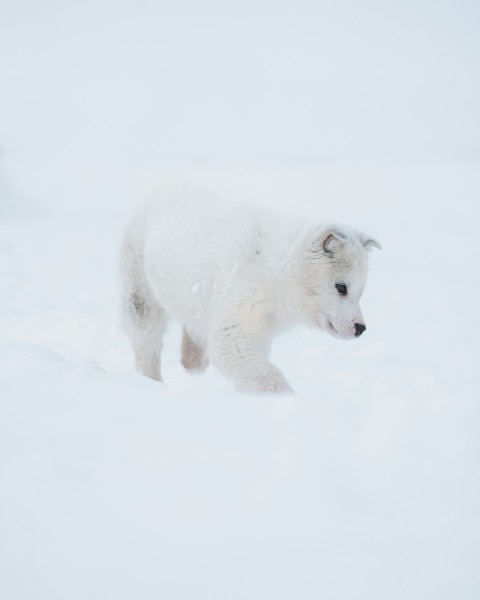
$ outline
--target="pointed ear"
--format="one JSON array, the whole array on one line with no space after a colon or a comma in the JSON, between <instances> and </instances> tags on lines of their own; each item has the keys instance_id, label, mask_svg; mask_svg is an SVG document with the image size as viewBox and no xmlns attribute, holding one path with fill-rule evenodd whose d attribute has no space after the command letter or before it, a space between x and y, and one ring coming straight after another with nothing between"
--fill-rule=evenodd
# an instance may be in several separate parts
<instances>
[{"instance_id":1,"label":"pointed ear","mask_svg":"<svg viewBox=\"0 0 480 600\"><path fill-rule=\"evenodd\" d=\"M312 251L316 253L320 253L330 257L332 256L336 249L338 249L347 236L342 232L336 229L329 228L316 237L312 245Z\"/></svg>"},{"instance_id":2,"label":"pointed ear","mask_svg":"<svg viewBox=\"0 0 480 600\"><path fill-rule=\"evenodd\" d=\"M372 248L377 248L378 250L382 250L383 248L382 247L375 239L371 238L366 238L366 237L361 239L362 244L368 251Z\"/></svg>"}]
</instances>

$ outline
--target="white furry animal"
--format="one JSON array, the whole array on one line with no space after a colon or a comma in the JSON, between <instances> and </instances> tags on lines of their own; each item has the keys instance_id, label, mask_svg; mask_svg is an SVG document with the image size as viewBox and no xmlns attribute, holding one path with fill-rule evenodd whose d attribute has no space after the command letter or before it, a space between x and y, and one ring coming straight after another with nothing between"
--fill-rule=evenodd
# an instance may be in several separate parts
<instances>
[{"instance_id":1,"label":"white furry animal","mask_svg":"<svg viewBox=\"0 0 480 600\"><path fill-rule=\"evenodd\" d=\"M205 369L209 360L242 389L267 392L292 391L283 375L268 359L270 344L274 335L296 323L303 323L326 331L339 338L348 339L361 335L365 326L359 303L366 281L368 248L380 246L376 241L350 228L333 226L327 227L283 216L274 212L226 204L204 190L189 186L172 186L152 195L135 213L129 224L122 243L123 323L132 343L137 368L147 376L160 381L160 357L167 316L177 319L183 325L182 364L187 370L198 371Z\"/></svg>"}]
</instances>

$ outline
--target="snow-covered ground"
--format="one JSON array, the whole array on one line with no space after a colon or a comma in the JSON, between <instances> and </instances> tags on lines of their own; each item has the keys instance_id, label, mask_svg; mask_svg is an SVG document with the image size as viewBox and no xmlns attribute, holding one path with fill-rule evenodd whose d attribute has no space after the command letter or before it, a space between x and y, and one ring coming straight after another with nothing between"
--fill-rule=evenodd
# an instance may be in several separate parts
<instances>
[{"instance_id":1,"label":"snow-covered ground","mask_svg":"<svg viewBox=\"0 0 480 600\"><path fill-rule=\"evenodd\" d=\"M476 600L480 597L480 371L479 367L480 223L480 4L474 0L356 0L276 2L272 0L217 1L3 0L0 13L0 600ZM324 221L342 221L377 237L385 251L372 253L370 277L362 305L368 329L360 339L345 343L316 331L294 330L275 341L272 356L297 392L293 397L241 395L212 367L201 377L190 377L179 365L179 325L170 325L164 359L165 386L135 374L130 349L117 323L117 248L130 207L157 177L186 178L232 197Z\"/></svg>"},{"instance_id":2,"label":"snow-covered ground","mask_svg":"<svg viewBox=\"0 0 480 600\"><path fill-rule=\"evenodd\" d=\"M344 343L315 331L299 330L282 336L274 346L274 358L297 391L297 396L276 398L240 394L212 367L203 377L189 377L178 364L179 329L173 323L167 337L163 386L134 372L127 342L117 325L116 250L126 210L106 211L95 219L88 208L75 213L54 209L4 214L0 226L1 289L0 310L1 485L0 588L4 599L202 598L473 599L480 595L480 495L478 291L479 244L477 234L478 165L343 172L272 174L217 177L220 189L262 190L265 203L321 217L327 210L319 194L337 190L333 210L340 219L366 229L384 243L384 253L372 253L370 279L363 305L369 331L359 340ZM351 196L350 186L369 191ZM377 210L379 195L384 199L382 211ZM294 188L302 192L293 200Z\"/></svg>"}]
</instances>

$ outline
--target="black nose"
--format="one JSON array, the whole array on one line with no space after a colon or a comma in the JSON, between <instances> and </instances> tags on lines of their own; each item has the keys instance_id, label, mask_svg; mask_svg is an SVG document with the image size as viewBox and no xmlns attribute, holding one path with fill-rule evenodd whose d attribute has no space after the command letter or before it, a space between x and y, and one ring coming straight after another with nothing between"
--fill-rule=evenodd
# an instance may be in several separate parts
<instances>
[{"instance_id":1,"label":"black nose","mask_svg":"<svg viewBox=\"0 0 480 600\"><path fill-rule=\"evenodd\" d=\"M366 327L364 324L356 323L355 324L355 337L359 337L366 329Z\"/></svg>"}]
</instances>

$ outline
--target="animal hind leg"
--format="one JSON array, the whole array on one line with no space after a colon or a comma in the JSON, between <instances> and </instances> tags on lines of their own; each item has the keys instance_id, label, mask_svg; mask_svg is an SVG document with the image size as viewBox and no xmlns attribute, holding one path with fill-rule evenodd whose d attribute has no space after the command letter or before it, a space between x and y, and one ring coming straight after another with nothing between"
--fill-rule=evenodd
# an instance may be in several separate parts
<instances>
[{"instance_id":1,"label":"animal hind leg","mask_svg":"<svg viewBox=\"0 0 480 600\"><path fill-rule=\"evenodd\" d=\"M208 367L208 360L206 356L204 347L190 335L190 333L184 328L182 333L181 354L181 363L186 370L193 372L202 372Z\"/></svg>"},{"instance_id":2,"label":"animal hind leg","mask_svg":"<svg viewBox=\"0 0 480 600\"><path fill-rule=\"evenodd\" d=\"M157 303L138 295L138 292L133 292L131 299L131 319L133 327L129 331L135 358L136 368L146 376L158 381L162 380L160 371L161 361L161 353L163 346L163 342L162 338L166 328L166 314L162 307Z\"/></svg>"},{"instance_id":3,"label":"animal hind leg","mask_svg":"<svg viewBox=\"0 0 480 600\"><path fill-rule=\"evenodd\" d=\"M149 288L143 273L143 266L137 256L132 252L128 245L124 250L122 292L123 297L122 308L123 325L131 341L135 359L136 368L150 378L161 381L160 364L160 358L163 345L162 339L166 328L166 313L153 296Z\"/></svg>"}]
</instances>

